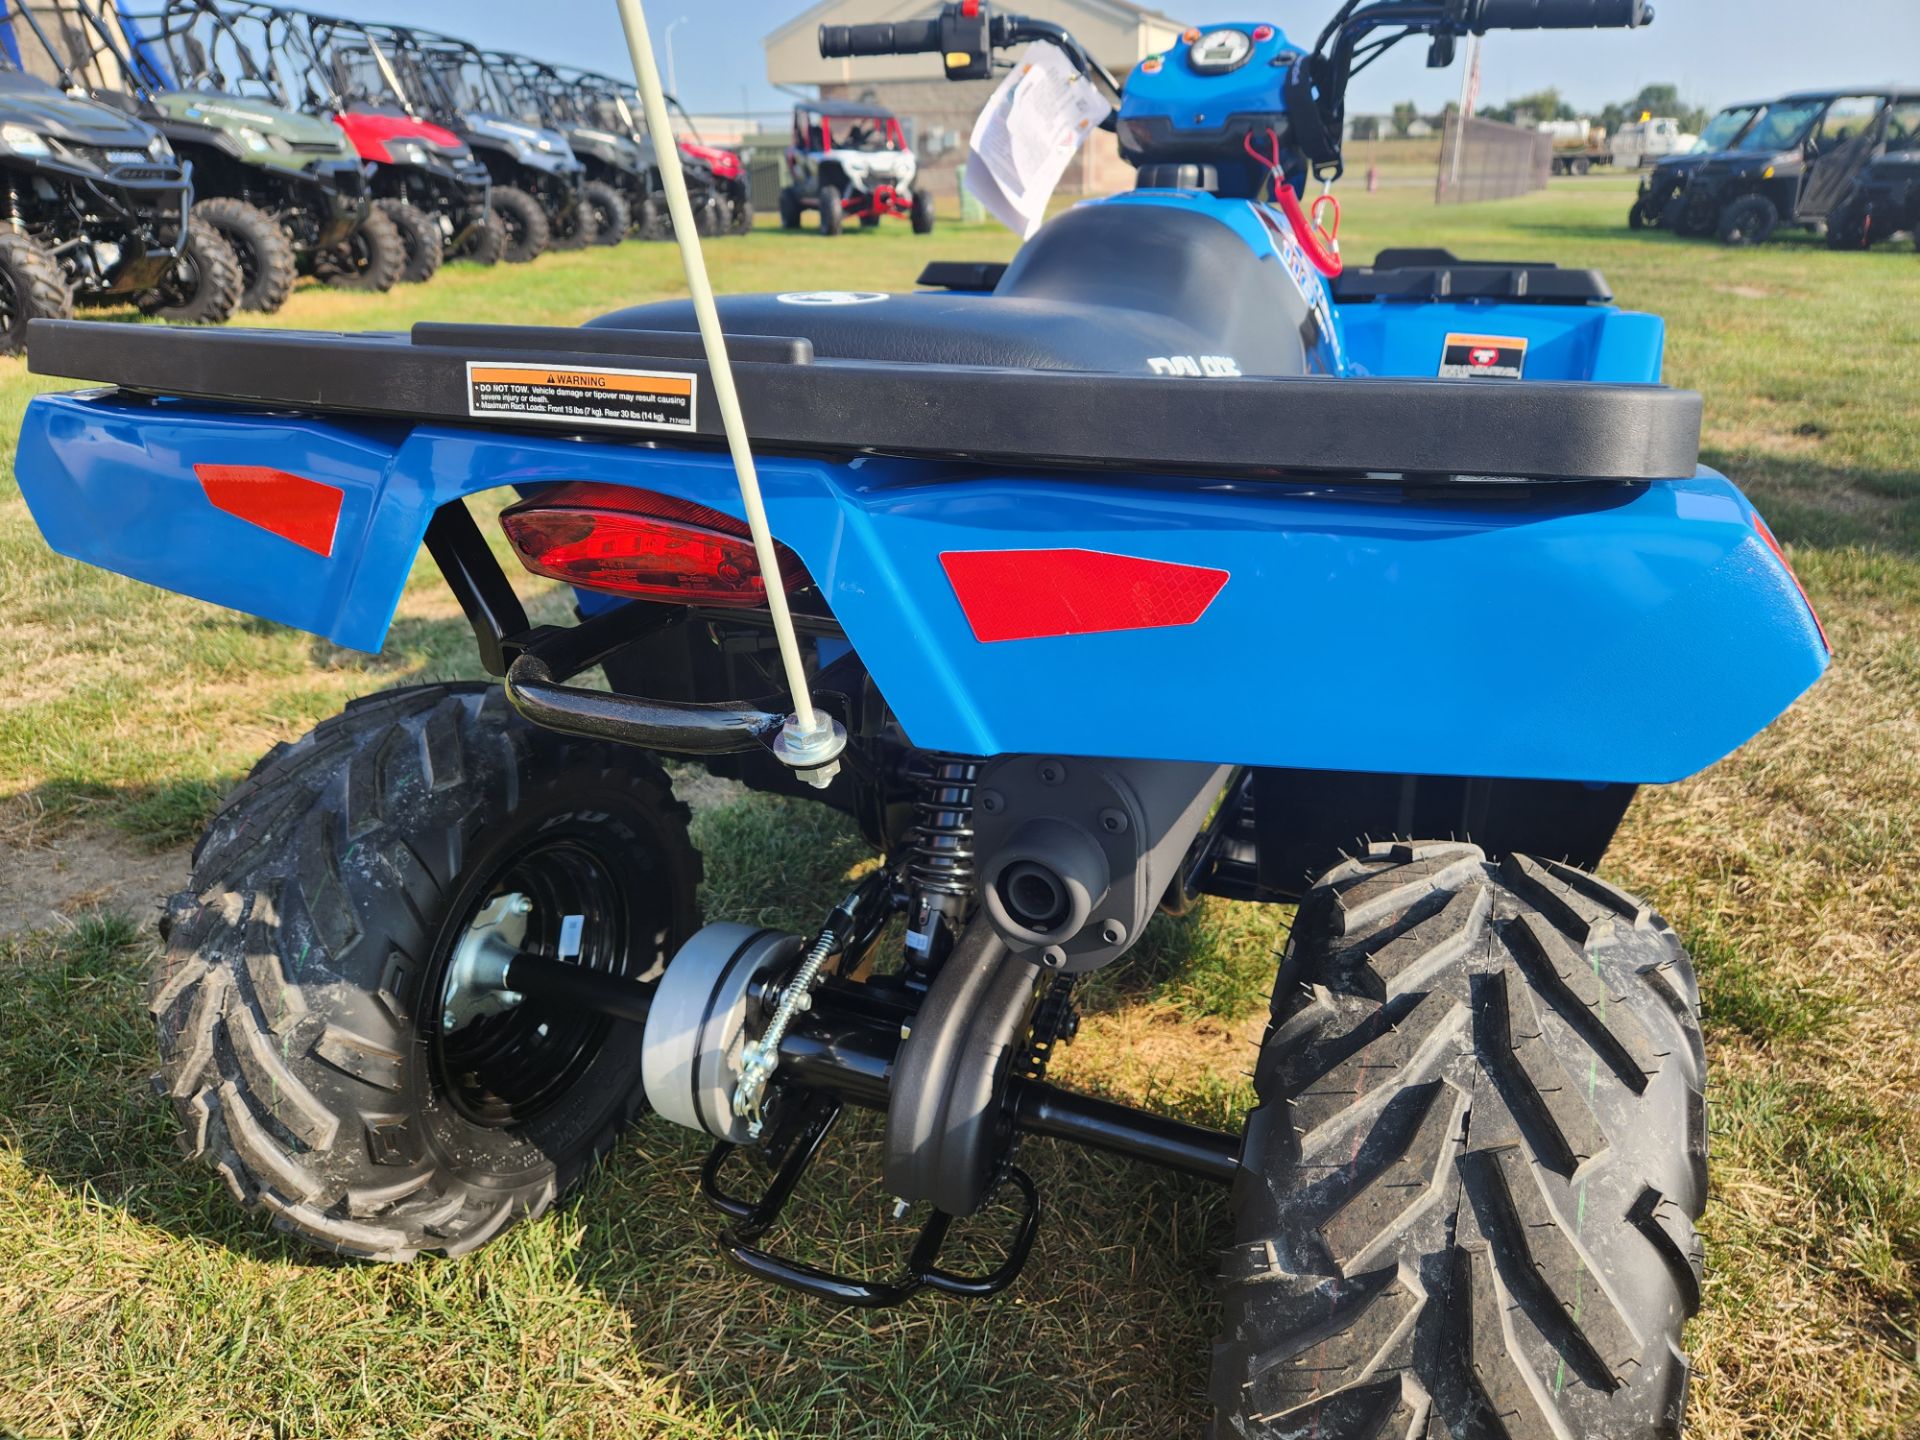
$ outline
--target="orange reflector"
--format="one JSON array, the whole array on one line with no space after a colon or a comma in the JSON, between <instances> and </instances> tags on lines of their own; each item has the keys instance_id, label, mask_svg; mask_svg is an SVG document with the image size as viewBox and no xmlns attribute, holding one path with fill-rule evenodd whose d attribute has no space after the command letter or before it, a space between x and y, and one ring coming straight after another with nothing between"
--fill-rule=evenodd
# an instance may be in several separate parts
<instances>
[{"instance_id":1,"label":"orange reflector","mask_svg":"<svg viewBox=\"0 0 1920 1440\"><path fill-rule=\"evenodd\" d=\"M239 465L195 464L194 470L210 503L219 510L246 521L326 558L332 555L344 491L338 487L268 467Z\"/></svg>"}]
</instances>

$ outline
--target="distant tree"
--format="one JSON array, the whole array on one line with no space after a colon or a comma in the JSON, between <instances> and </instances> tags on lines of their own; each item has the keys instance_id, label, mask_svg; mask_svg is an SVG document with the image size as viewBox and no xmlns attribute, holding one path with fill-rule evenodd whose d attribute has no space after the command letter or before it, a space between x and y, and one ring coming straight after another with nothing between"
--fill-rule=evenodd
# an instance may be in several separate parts
<instances>
[{"instance_id":1,"label":"distant tree","mask_svg":"<svg viewBox=\"0 0 1920 1440\"><path fill-rule=\"evenodd\" d=\"M1392 124L1396 135L1405 137L1413 124L1419 117L1418 107L1413 101L1409 100L1395 104L1392 114Z\"/></svg>"},{"instance_id":2,"label":"distant tree","mask_svg":"<svg viewBox=\"0 0 1920 1440\"><path fill-rule=\"evenodd\" d=\"M1507 108L1511 110L1513 119L1537 122L1576 119L1578 114L1562 97L1557 88L1549 88L1515 98Z\"/></svg>"},{"instance_id":3,"label":"distant tree","mask_svg":"<svg viewBox=\"0 0 1920 1440\"><path fill-rule=\"evenodd\" d=\"M1633 112L1628 118L1638 120L1641 114L1650 114L1654 116L1674 116L1682 114L1686 109L1681 100L1678 86L1671 84L1651 84L1643 86L1628 108Z\"/></svg>"},{"instance_id":4,"label":"distant tree","mask_svg":"<svg viewBox=\"0 0 1920 1440\"><path fill-rule=\"evenodd\" d=\"M1632 100L1622 105L1611 105L1601 112L1600 120L1609 131L1615 131L1621 124L1637 122L1644 116L1677 118L1684 129L1697 134L1711 118L1710 112L1687 103L1681 97L1678 86L1662 83L1645 85Z\"/></svg>"}]
</instances>

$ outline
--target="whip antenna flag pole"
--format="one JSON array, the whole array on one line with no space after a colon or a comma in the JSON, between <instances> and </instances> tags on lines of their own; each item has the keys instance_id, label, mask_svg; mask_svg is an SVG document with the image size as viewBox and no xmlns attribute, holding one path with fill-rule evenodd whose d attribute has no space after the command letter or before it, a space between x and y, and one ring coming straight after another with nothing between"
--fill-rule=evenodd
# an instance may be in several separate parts
<instances>
[{"instance_id":1,"label":"whip antenna flag pole","mask_svg":"<svg viewBox=\"0 0 1920 1440\"><path fill-rule=\"evenodd\" d=\"M847 743L844 727L814 708L780 572L780 562L768 524L760 487L677 147L641 0L617 0L648 128L653 138L668 206L742 499L766 594L794 708L774 746L776 755L808 782L823 789L838 771L838 758Z\"/></svg>"}]
</instances>

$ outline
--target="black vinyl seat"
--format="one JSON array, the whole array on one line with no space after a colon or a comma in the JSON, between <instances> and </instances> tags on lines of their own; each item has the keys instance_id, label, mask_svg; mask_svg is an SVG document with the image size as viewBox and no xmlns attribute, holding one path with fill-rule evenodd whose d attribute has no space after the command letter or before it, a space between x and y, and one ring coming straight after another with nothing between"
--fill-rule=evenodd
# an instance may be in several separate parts
<instances>
[{"instance_id":1,"label":"black vinyl seat","mask_svg":"<svg viewBox=\"0 0 1920 1440\"><path fill-rule=\"evenodd\" d=\"M1246 375L1297 375L1307 372L1314 318L1276 253L1259 254L1234 230L1203 213L1175 205L1104 204L1076 207L1053 220L1022 248L991 295L956 293L805 292L720 297L721 324L729 334L801 337L811 342L818 360L1118 373L1155 373L1154 359L1226 357ZM667 301L624 309L589 322L590 327L690 331L697 328L690 301Z\"/></svg>"}]
</instances>

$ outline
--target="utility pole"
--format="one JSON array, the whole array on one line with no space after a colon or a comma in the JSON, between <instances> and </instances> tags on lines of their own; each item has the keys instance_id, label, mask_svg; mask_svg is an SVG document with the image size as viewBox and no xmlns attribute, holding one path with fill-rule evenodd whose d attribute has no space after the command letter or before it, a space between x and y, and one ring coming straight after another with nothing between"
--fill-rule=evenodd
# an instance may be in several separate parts
<instances>
[{"instance_id":1,"label":"utility pole","mask_svg":"<svg viewBox=\"0 0 1920 1440\"><path fill-rule=\"evenodd\" d=\"M667 84L669 93L677 99L679 95L673 40L673 32L676 27L687 22L689 17L683 15L668 23L664 35L667 64Z\"/></svg>"},{"instance_id":2,"label":"utility pole","mask_svg":"<svg viewBox=\"0 0 1920 1440\"><path fill-rule=\"evenodd\" d=\"M1448 183L1449 189L1457 187L1460 178L1467 133L1467 124L1476 108L1480 90L1481 76L1480 71L1481 35L1469 35L1466 39L1466 51L1459 99L1455 117L1455 132L1451 171Z\"/></svg>"}]
</instances>

